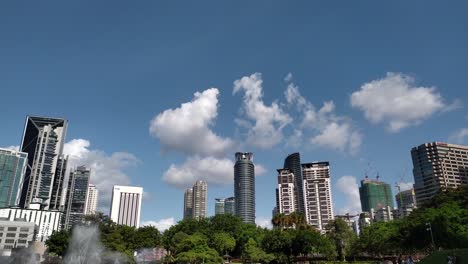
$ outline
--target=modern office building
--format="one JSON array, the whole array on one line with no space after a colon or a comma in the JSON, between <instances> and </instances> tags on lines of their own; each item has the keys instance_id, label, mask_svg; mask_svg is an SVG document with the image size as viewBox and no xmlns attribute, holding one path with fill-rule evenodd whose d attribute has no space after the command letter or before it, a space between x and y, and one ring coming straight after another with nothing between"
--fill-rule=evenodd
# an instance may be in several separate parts
<instances>
[{"instance_id":1,"label":"modern office building","mask_svg":"<svg viewBox=\"0 0 468 264\"><path fill-rule=\"evenodd\" d=\"M361 203L362 211L368 212L372 209L376 210L390 206L392 208L394 208L394 204L393 197L390 184L377 180L367 179L367 178L361 181L361 187L359 187L360 199Z\"/></svg>"},{"instance_id":2,"label":"modern office building","mask_svg":"<svg viewBox=\"0 0 468 264\"><path fill-rule=\"evenodd\" d=\"M398 208L415 208L416 206L416 198L415 194L414 189L410 189L410 190L401 191L395 195L395 200L396 198Z\"/></svg>"},{"instance_id":3,"label":"modern office building","mask_svg":"<svg viewBox=\"0 0 468 264\"><path fill-rule=\"evenodd\" d=\"M193 203L192 201L193 208L192 217L196 219L205 218L207 215L207 183L204 181L200 180L196 182L195 183L192 188L193 192Z\"/></svg>"},{"instance_id":4,"label":"modern office building","mask_svg":"<svg viewBox=\"0 0 468 264\"><path fill-rule=\"evenodd\" d=\"M24 176L26 169L28 160L27 159L27 153L17 151L8 149L4 149L0 148L0 208L5 207L14 206L18 206L20 201L20 197Z\"/></svg>"},{"instance_id":5,"label":"modern office building","mask_svg":"<svg viewBox=\"0 0 468 264\"><path fill-rule=\"evenodd\" d=\"M41 204L39 203L31 203L28 209L24 209L15 207L9 208L0 208L0 217L8 220L9 221L14 221L23 220L27 222L33 222L37 227L35 241L44 242L52 235L53 231L59 231L61 228L61 219L63 215L62 211L54 210L40 210Z\"/></svg>"},{"instance_id":6,"label":"modern office building","mask_svg":"<svg viewBox=\"0 0 468 264\"><path fill-rule=\"evenodd\" d=\"M278 183L276 191L277 197L277 208L279 213L288 215L296 211L297 207L296 203L298 199L296 197L297 191L295 186L296 184L294 174L288 169L278 169L278 178L277 176Z\"/></svg>"},{"instance_id":7,"label":"modern office building","mask_svg":"<svg viewBox=\"0 0 468 264\"><path fill-rule=\"evenodd\" d=\"M110 215L111 220L120 225L125 225L134 227L138 228L140 223L141 203L143 191L142 187L125 186L121 186L115 185L113 189L111 202Z\"/></svg>"},{"instance_id":8,"label":"modern office building","mask_svg":"<svg viewBox=\"0 0 468 264\"><path fill-rule=\"evenodd\" d=\"M224 210L225 214L228 214L235 215L235 198L233 197L227 197L229 198L225 198L224 206Z\"/></svg>"},{"instance_id":9,"label":"modern office building","mask_svg":"<svg viewBox=\"0 0 468 264\"><path fill-rule=\"evenodd\" d=\"M225 214L225 199L223 198L215 198L215 215Z\"/></svg>"},{"instance_id":10,"label":"modern office building","mask_svg":"<svg viewBox=\"0 0 468 264\"><path fill-rule=\"evenodd\" d=\"M53 183L51 199L49 208L53 210L64 210L64 206L62 203L62 201L65 195L66 195L64 190L63 189L64 185L63 187L65 177L67 170L68 157L61 156L58 160L56 169L55 178Z\"/></svg>"},{"instance_id":11,"label":"modern office building","mask_svg":"<svg viewBox=\"0 0 468 264\"><path fill-rule=\"evenodd\" d=\"M99 195L99 191L96 186L97 185L92 184L88 184L88 189L86 201L85 214L88 215L94 215L96 212L98 204Z\"/></svg>"},{"instance_id":12,"label":"modern office building","mask_svg":"<svg viewBox=\"0 0 468 264\"><path fill-rule=\"evenodd\" d=\"M87 195L90 176L90 170L83 166L78 166L75 170L71 172L68 183L66 200L65 205L65 211L64 228L69 229L76 224L82 223L84 219Z\"/></svg>"},{"instance_id":13,"label":"modern office building","mask_svg":"<svg viewBox=\"0 0 468 264\"><path fill-rule=\"evenodd\" d=\"M18 219L11 221L5 217L0 217L0 256L11 256L12 250L22 248L27 248L30 242L35 241L35 234L36 226L34 222L28 222L23 219Z\"/></svg>"},{"instance_id":14,"label":"modern office building","mask_svg":"<svg viewBox=\"0 0 468 264\"><path fill-rule=\"evenodd\" d=\"M234 167L234 186L235 208L236 215L240 217L245 223L255 224L255 170L253 160L253 154L249 152L236 152L235 157L236 161Z\"/></svg>"},{"instance_id":15,"label":"modern office building","mask_svg":"<svg viewBox=\"0 0 468 264\"><path fill-rule=\"evenodd\" d=\"M191 218L192 218L193 208L193 189L191 188L187 189L186 189L184 193L184 219Z\"/></svg>"},{"instance_id":16,"label":"modern office building","mask_svg":"<svg viewBox=\"0 0 468 264\"><path fill-rule=\"evenodd\" d=\"M60 183L53 182L61 179L55 177L59 158L62 154L67 126L67 120L58 118L27 116L26 122L20 150L28 154L28 164L23 183L20 201L20 207L26 208L32 203L40 202L45 210L49 208L53 191L53 186L60 186Z\"/></svg>"},{"instance_id":17,"label":"modern office building","mask_svg":"<svg viewBox=\"0 0 468 264\"><path fill-rule=\"evenodd\" d=\"M321 232L325 232L327 224L334 219L330 177L330 167L329 162L315 162L309 163L302 164L303 188L304 193L305 211L306 220L309 225L311 225Z\"/></svg>"},{"instance_id":18,"label":"modern office building","mask_svg":"<svg viewBox=\"0 0 468 264\"><path fill-rule=\"evenodd\" d=\"M415 182L414 186L417 205L419 206L429 201L440 190L444 190L450 188L456 188L463 184L468 184L468 146L458 145L439 142L431 142L412 148L411 153L413 165L413 173Z\"/></svg>"},{"instance_id":19,"label":"modern office building","mask_svg":"<svg viewBox=\"0 0 468 264\"><path fill-rule=\"evenodd\" d=\"M288 169L294 174L296 191L295 196L296 202L295 200L296 211L303 213L305 212L303 182L302 170L300 158L300 153L296 152L289 155L287 157L284 162L284 169Z\"/></svg>"}]
</instances>

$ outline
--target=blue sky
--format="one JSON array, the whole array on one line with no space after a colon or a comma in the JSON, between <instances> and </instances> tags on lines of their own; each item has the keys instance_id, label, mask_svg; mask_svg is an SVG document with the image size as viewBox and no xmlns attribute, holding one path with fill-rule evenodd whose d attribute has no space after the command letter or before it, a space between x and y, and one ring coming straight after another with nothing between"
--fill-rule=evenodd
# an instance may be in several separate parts
<instances>
[{"instance_id":1,"label":"blue sky","mask_svg":"<svg viewBox=\"0 0 468 264\"><path fill-rule=\"evenodd\" d=\"M335 212L356 211L356 183L367 173L373 178L378 171L381 179L390 183L412 181L410 148L431 140L468 144L468 114L466 107L468 96L468 22L466 2L398 1L386 3L371 1L284 2L274 1L199 1L192 3L173 1L118 1L32 2L10 1L0 3L0 99L2 103L0 147L19 145L25 118L27 114L66 117L69 121L67 151L74 162L87 164L95 170L92 180L101 187L103 195L100 208L107 209L110 186L114 183L143 186L146 194L143 204L142 221L165 226L182 218L183 188L197 177L209 180L209 214L214 212L214 198L233 195L232 164L235 151L253 151L259 174L257 178L257 217L261 223L270 218L275 199L276 169L281 167L286 154L300 150L303 162L330 160Z\"/></svg>"}]
</instances>

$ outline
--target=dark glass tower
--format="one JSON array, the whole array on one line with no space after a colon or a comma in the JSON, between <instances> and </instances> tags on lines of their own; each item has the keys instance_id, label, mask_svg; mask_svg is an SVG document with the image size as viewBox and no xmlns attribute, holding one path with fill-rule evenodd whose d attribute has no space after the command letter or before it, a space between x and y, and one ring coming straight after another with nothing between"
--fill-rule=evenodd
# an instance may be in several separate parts
<instances>
[{"instance_id":1,"label":"dark glass tower","mask_svg":"<svg viewBox=\"0 0 468 264\"><path fill-rule=\"evenodd\" d=\"M85 214L85 210L88 187L90 176L90 170L83 166L79 166L75 171L70 173L70 178L68 182L67 194L67 198L65 204L65 220L64 227L68 229L74 225L82 222Z\"/></svg>"},{"instance_id":2,"label":"dark glass tower","mask_svg":"<svg viewBox=\"0 0 468 264\"><path fill-rule=\"evenodd\" d=\"M56 180L63 180L63 178L55 178L59 158L62 154L67 126L67 120L58 118L41 117L27 116L22 142L20 151L28 153L28 164L25 175L20 198L20 207L26 208L32 202L38 202L42 203L44 208L48 210L53 190L53 186L61 186L61 183L55 183Z\"/></svg>"},{"instance_id":3,"label":"dark glass tower","mask_svg":"<svg viewBox=\"0 0 468 264\"><path fill-rule=\"evenodd\" d=\"M245 223L255 224L255 174L253 160L253 154L249 152L242 153L238 151L235 155L236 161L234 168L234 185L235 207L235 211L236 215L240 217Z\"/></svg>"},{"instance_id":4,"label":"dark glass tower","mask_svg":"<svg viewBox=\"0 0 468 264\"><path fill-rule=\"evenodd\" d=\"M284 162L284 169L289 169L292 173L293 171L295 181L296 189L296 196L295 194L296 199L297 211L303 213L305 212L304 198L303 189L303 179L301 166L300 155L298 152L291 154L287 156Z\"/></svg>"}]
</instances>

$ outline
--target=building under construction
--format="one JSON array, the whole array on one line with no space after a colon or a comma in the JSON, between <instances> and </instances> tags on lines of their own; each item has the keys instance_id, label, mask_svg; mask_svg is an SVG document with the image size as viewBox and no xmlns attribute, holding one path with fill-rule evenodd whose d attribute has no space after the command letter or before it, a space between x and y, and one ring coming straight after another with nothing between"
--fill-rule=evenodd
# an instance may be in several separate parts
<instances>
[{"instance_id":1,"label":"building under construction","mask_svg":"<svg viewBox=\"0 0 468 264\"><path fill-rule=\"evenodd\" d=\"M394 208L394 202L390 184L377 180L372 180L367 178L361 181L361 186L359 189L362 211L366 212L370 212L372 208L375 210L388 207Z\"/></svg>"}]
</instances>

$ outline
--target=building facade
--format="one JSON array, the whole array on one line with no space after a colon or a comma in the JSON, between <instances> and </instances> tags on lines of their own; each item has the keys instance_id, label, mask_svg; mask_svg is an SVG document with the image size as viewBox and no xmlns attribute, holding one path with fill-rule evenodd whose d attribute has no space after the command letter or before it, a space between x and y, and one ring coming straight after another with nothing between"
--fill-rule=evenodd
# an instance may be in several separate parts
<instances>
[{"instance_id":1,"label":"building facade","mask_svg":"<svg viewBox=\"0 0 468 264\"><path fill-rule=\"evenodd\" d=\"M295 193L294 195L296 200L295 202L295 206L296 206L295 210L299 212L304 213L305 211L304 199L303 182L302 170L300 157L300 153L296 152L289 155L287 157L284 162L284 169L289 169L289 171L293 173L295 181Z\"/></svg>"},{"instance_id":2,"label":"building facade","mask_svg":"<svg viewBox=\"0 0 468 264\"><path fill-rule=\"evenodd\" d=\"M370 212L371 209L377 210L381 208L385 208L389 206L394 209L394 204L393 197L390 184L377 180L365 179L361 181L361 187L359 187L360 199L361 203L362 211L366 212Z\"/></svg>"},{"instance_id":3,"label":"building facade","mask_svg":"<svg viewBox=\"0 0 468 264\"><path fill-rule=\"evenodd\" d=\"M236 152L235 157L236 161L234 167L234 187L235 207L235 211L236 215L240 217L245 223L255 224L255 170L253 160L253 154L249 152Z\"/></svg>"},{"instance_id":4,"label":"building facade","mask_svg":"<svg viewBox=\"0 0 468 264\"><path fill-rule=\"evenodd\" d=\"M40 210L41 204L37 203L31 203L29 209L16 208L0 208L0 217L8 220L9 221L17 221L21 219L25 221L34 223L37 227L37 231L35 241L44 242L52 235L53 231L59 231L61 228L61 219L63 216L63 212L56 210Z\"/></svg>"},{"instance_id":5,"label":"building facade","mask_svg":"<svg viewBox=\"0 0 468 264\"><path fill-rule=\"evenodd\" d=\"M127 186L121 186L115 185L113 189L111 202L110 215L111 220L120 225L125 225L138 228L140 223L141 203L143 191L143 188L139 187Z\"/></svg>"},{"instance_id":6,"label":"building facade","mask_svg":"<svg viewBox=\"0 0 468 264\"><path fill-rule=\"evenodd\" d=\"M415 194L414 189L410 189L410 190L401 191L395 195L395 199L397 202L398 209L399 208L415 208L416 206L416 198Z\"/></svg>"},{"instance_id":7,"label":"building facade","mask_svg":"<svg viewBox=\"0 0 468 264\"><path fill-rule=\"evenodd\" d=\"M0 219L0 256L10 256L13 249L18 248L27 248L30 242L35 241L35 233L36 227L35 223L26 221L19 219L12 221L8 220L5 216Z\"/></svg>"},{"instance_id":8,"label":"building facade","mask_svg":"<svg viewBox=\"0 0 468 264\"><path fill-rule=\"evenodd\" d=\"M415 182L414 187L416 199L418 206L428 202L440 190L451 188L456 188L463 184L468 184L468 146L458 145L439 142L431 142L412 148L411 154L413 165L413 173Z\"/></svg>"},{"instance_id":9,"label":"building facade","mask_svg":"<svg viewBox=\"0 0 468 264\"><path fill-rule=\"evenodd\" d=\"M225 198L224 207L224 213L227 214L235 215L235 198L233 197L227 197L229 198Z\"/></svg>"},{"instance_id":10,"label":"building facade","mask_svg":"<svg viewBox=\"0 0 468 264\"><path fill-rule=\"evenodd\" d=\"M296 184L294 174L288 169L277 169L278 175L278 183L276 191L277 195L277 209L279 213L288 215L296 211L297 207L296 203L298 199L296 197L297 191L295 186Z\"/></svg>"},{"instance_id":11,"label":"building facade","mask_svg":"<svg viewBox=\"0 0 468 264\"><path fill-rule=\"evenodd\" d=\"M215 198L215 215L225 214L225 199L223 198Z\"/></svg>"},{"instance_id":12,"label":"building facade","mask_svg":"<svg viewBox=\"0 0 468 264\"><path fill-rule=\"evenodd\" d=\"M27 165L27 153L17 151L8 149L4 149L0 148L0 208L4 207L19 206L22 185Z\"/></svg>"},{"instance_id":13,"label":"building facade","mask_svg":"<svg viewBox=\"0 0 468 264\"><path fill-rule=\"evenodd\" d=\"M20 201L20 207L26 208L32 203L40 202L45 209L49 209L51 198L53 192L53 186L58 186L61 184L53 182L61 179L55 177L58 160L62 155L68 120L57 118L27 116L22 142L20 149L23 152L28 153L28 164L23 183Z\"/></svg>"},{"instance_id":14,"label":"building facade","mask_svg":"<svg viewBox=\"0 0 468 264\"><path fill-rule=\"evenodd\" d=\"M191 218L192 218L193 208L193 189L191 188L187 189L186 189L184 193L184 219Z\"/></svg>"},{"instance_id":15,"label":"building facade","mask_svg":"<svg viewBox=\"0 0 468 264\"><path fill-rule=\"evenodd\" d=\"M313 226L318 230L324 233L326 225L334 219L332 203L333 204L332 198L330 176L330 169L329 162L314 162L310 163L302 164L303 185L305 208L305 215L307 223Z\"/></svg>"},{"instance_id":16,"label":"building facade","mask_svg":"<svg viewBox=\"0 0 468 264\"><path fill-rule=\"evenodd\" d=\"M376 222L386 222L390 221L394 219L393 214L393 208L389 206L385 206L387 207L382 207L377 209L371 208L370 213L372 219Z\"/></svg>"},{"instance_id":17,"label":"building facade","mask_svg":"<svg viewBox=\"0 0 468 264\"><path fill-rule=\"evenodd\" d=\"M207 183L204 181L200 180L196 182L195 183L192 188L193 192L193 203L192 201L193 208L192 217L196 219L205 218L207 215Z\"/></svg>"},{"instance_id":18,"label":"building facade","mask_svg":"<svg viewBox=\"0 0 468 264\"><path fill-rule=\"evenodd\" d=\"M98 204L99 195L99 191L96 186L97 185L91 184L88 185L88 190L86 200L85 214L88 215L94 215L96 212Z\"/></svg>"},{"instance_id":19,"label":"building facade","mask_svg":"<svg viewBox=\"0 0 468 264\"><path fill-rule=\"evenodd\" d=\"M90 176L90 170L83 166L78 166L74 171L70 173L69 181L68 182L67 195L65 205L65 216L64 227L67 229L71 228L73 225L78 224L83 222L85 213L86 205L86 201Z\"/></svg>"},{"instance_id":20,"label":"building facade","mask_svg":"<svg viewBox=\"0 0 468 264\"><path fill-rule=\"evenodd\" d=\"M64 205L62 201L64 200L64 196L66 195L63 189L64 182L65 176L67 171L68 157L61 156L58 160L56 169L55 178L53 182L52 192L51 197L50 204L49 208L53 210L64 210Z\"/></svg>"}]
</instances>

